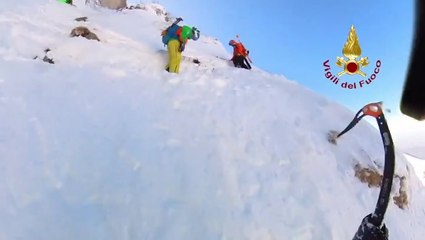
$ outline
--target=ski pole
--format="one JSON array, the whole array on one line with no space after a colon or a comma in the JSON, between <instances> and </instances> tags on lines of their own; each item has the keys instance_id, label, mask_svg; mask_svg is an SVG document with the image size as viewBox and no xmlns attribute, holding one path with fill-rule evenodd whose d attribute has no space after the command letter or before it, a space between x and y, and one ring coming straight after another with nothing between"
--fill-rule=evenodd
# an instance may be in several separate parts
<instances>
[{"instance_id":1,"label":"ski pole","mask_svg":"<svg viewBox=\"0 0 425 240\"><path fill-rule=\"evenodd\" d=\"M246 57L250 63L253 63L250 57L249 56L248 54Z\"/></svg>"}]
</instances>

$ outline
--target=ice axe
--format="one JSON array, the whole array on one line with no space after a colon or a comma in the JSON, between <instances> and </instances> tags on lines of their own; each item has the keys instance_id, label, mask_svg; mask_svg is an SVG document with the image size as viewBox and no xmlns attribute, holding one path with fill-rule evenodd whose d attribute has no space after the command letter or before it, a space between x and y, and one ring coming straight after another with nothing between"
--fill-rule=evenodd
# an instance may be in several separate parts
<instances>
[{"instance_id":1,"label":"ice axe","mask_svg":"<svg viewBox=\"0 0 425 240\"><path fill-rule=\"evenodd\" d=\"M383 222L385 213L390 199L390 194L394 175L395 161L394 145L389 128L385 119L383 110L382 109L382 102L372 103L365 106L359 111L347 127L340 133L335 136L334 141L354 127L364 116L371 116L375 118L379 127L381 137L383 142L385 157L384 169L381 187L374 213L367 215L362 221L353 239L354 240L388 240L388 230Z\"/></svg>"}]
</instances>

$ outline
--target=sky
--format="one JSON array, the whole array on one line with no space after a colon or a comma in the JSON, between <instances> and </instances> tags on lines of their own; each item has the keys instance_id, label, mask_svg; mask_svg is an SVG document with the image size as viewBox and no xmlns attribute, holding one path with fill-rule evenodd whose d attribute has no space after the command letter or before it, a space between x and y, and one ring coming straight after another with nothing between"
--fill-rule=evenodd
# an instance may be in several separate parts
<instances>
[{"instance_id":1,"label":"sky","mask_svg":"<svg viewBox=\"0 0 425 240\"><path fill-rule=\"evenodd\" d=\"M182 16L185 24L198 27L202 33L215 37L224 43L230 52L231 48L226 43L238 34L249 51L255 66L270 72L283 75L290 80L296 81L310 89L355 111L370 102L384 101L385 107L395 114L400 113L399 104L408 64L413 37L414 19L414 4L413 0L403 1L344 1L330 0L318 1L314 0L294 1L285 0L259 1L244 1L238 0L228 1L218 0L208 3L196 0L161 0L157 2L165 6L173 16ZM351 25L355 26L362 52L361 57L368 57L370 65L362 69L369 76L373 73L377 59L382 62L379 73L372 83L361 88L357 85L357 89L344 89L339 85L343 82L358 82L364 78L358 75L352 76L346 75L341 77L338 85L334 84L325 77L323 62L329 59L331 64L331 73L336 74L343 70L335 65L337 55L342 57L342 49L347 39ZM128 4L148 2L137 0L129 0Z\"/></svg>"}]
</instances>

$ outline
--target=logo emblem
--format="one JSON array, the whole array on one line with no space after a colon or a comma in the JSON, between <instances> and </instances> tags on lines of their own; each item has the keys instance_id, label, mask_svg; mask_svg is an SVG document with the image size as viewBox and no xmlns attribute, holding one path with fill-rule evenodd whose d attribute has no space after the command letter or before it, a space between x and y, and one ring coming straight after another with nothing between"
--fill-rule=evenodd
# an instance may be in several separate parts
<instances>
[{"instance_id":1,"label":"logo emblem","mask_svg":"<svg viewBox=\"0 0 425 240\"><path fill-rule=\"evenodd\" d=\"M362 88L367 85L371 84L377 77L380 71L381 66L382 62L380 60L376 60L375 67L369 77L362 69L369 65L369 61L368 57L362 57L362 51L360 46L358 37L354 26L352 25L349 32L347 40L342 50L343 57L338 56L335 64L343 70L334 75L331 69L331 63L329 59L323 62L324 69L325 73L325 77L330 80L333 84L338 85L342 88L347 89L355 89ZM340 77L344 75L351 75L349 76L359 75L362 77L368 79L360 80L356 80L346 81L340 82Z\"/></svg>"},{"instance_id":2,"label":"logo emblem","mask_svg":"<svg viewBox=\"0 0 425 240\"><path fill-rule=\"evenodd\" d=\"M345 57L337 57L336 65L343 68L344 70L338 73L339 77L345 74L353 75L358 74L366 78L366 74L363 71L359 70L369 64L367 57L363 57L359 60L356 59L361 56L362 51L359 42L354 26L352 25L346 42L342 51L342 52Z\"/></svg>"}]
</instances>

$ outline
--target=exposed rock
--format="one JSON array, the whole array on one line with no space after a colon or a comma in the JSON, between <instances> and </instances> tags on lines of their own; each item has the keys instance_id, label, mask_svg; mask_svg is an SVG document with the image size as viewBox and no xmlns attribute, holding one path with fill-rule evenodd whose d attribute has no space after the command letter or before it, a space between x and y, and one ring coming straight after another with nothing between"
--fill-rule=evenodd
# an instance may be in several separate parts
<instances>
[{"instance_id":1,"label":"exposed rock","mask_svg":"<svg viewBox=\"0 0 425 240\"><path fill-rule=\"evenodd\" d=\"M369 188L374 187L378 188L381 186L383 177L378 171L367 167L363 167L359 164L354 165L355 175L361 182L366 183ZM394 175L394 181L399 180L399 184L398 195L393 197L394 204L398 206L401 209L407 209L409 202L407 180L405 176ZM393 188L398 185L394 184Z\"/></svg>"},{"instance_id":2,"label":"exposed rock","mask_svg":"<svg viewBox=\"0 0 425 240\"><path fill-rule=\"evenodd\" d=\"M49 64L53 64L55 63L53 59L48 57L47 56L46 54L41 60L44 62L51 63ZM37 59L41 59L37 56L36 56L32 59L36 60Z\"/></svg>"},{"instance_id":3,"label":"exposed rock","mask_svg":"<svg viewBox=\"0 0 425 240\"><path fill-rule=\"evenodd\" d=\"M363 167L359 164L354 165L355 175L361 182L369 184L368 185L368 187L380 187L381 185L383 176L379 173L378 174L377 170L371 169L367 167Z\"/></svg>"},{"instance_id":4,"label":"exposed rock","mask_svg":"<svg viewBox=\"0 0 425 240\"><path fill-rule=\"evenodd\" d=\"M76 20L75 21L80 22L83 21L81 22L85 22L89 19L86 17L79 17L74 19Z\"/></svg>"},{"instance_id":5,"label":"exposed rock","mask_svg":"<svg viewBox=\"0 0 425 240\"><path fill-rule=\"evenodd\" d=\"M100 41L100 40L95 33L91 32L87 27L80 26L73 29L70 34L70 37L76 37L81 36L87 38L85 39L94 40Z\"/></svg>"},{"instance_id":6,"label":"exposed rock","mask_svg":"<svg viewBox=\"0 0 425 240\"><path fill-rule=\"evenodd\" d=\"M129 7L126 8L132 10L134 9L137 9L146 10L146 6L144 4L140 5L142 4L138 4L134 6L133 5Z\"/></svg>"},{"instance_id":7,"label":"exposed rock","mask_svg":"<svg viewBox=\"0 0 425 240\"><path fill-rule=\"evenodd\" d=\"M407 192L408 189L407 184L407 180L405 176L395 176L395 178L398 178L400 182L399 181L400 186L399 191L398 190L399 195L393 197L394 202L398 207L402 209L406 209L408 207L409 201L408 195Z\"/></svg>"},{"instance_id":8,"label":"exposed rock","mask_svg":"<svg viewBox=\"0 0 425 240\"><path fill-rule=\"evenodd\" d=\"M43 61L48 63L53 64L55 63L53 59L46 56L44 56L43 60L42 58Z\"/></svg>"},{"instance_id":9,"label":"exposed rock","mask_svg":"<svg viewBox=\"0 0 425 240\"><path fill-rule=\"evenodd\" d=\"M126 8L127 6L126 0L101 0L100 3L101 6L104 7L112 9L116 9L117 10Z\"/></svg>"}]
</instances>

